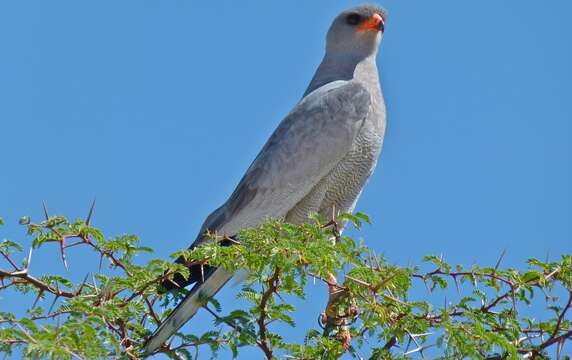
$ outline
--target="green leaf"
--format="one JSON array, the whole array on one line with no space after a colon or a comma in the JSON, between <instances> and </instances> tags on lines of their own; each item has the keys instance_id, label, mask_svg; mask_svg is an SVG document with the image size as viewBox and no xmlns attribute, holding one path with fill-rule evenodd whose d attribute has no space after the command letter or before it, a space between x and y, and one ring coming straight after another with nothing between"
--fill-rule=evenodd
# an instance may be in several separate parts
<instances>
[{"instance_id":1,"label":"green leaf","mask_svg":"<svg viewBox=\"0 0 572 360\"><path fill-rule=\"evenodd\" d=\"M355 217L361 220L367 222L365 223L371 224L371 220L369 216L363 213L359 212L357 212L356 214L355 212Z\"/></svg>"},{"instance_id":2,"label":"green leaf","mask_svg":"<svg viewBox=\"0 0 572 360\"><path fill-rule=\"evenodd\" d=\"M6 255L10 254L13 250L18 251L22 251L24 247L20 244L10 240L6 239L4 239L0 244L0 252L2 252L6 254Z\"/></svg>"},{"instance_id":3,"label":"green leaf","mask_svg":"<svg viewBox=\"0 0 572 360\"><path fill-rule=\"evenodd\" d=\"M219 301L214 298L215 297L211 297L208 299L208 303L211 303L214 307L217 312L221 312L222 311L222 307Z\"/></svg>"}]
</instances>

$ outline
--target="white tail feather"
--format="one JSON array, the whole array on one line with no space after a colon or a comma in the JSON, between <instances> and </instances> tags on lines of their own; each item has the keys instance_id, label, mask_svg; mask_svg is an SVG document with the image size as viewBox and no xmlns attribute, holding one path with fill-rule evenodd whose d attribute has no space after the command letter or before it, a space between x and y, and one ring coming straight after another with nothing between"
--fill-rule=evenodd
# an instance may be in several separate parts
<instances>
[{"instance_id":1,"label":"white tail feather","mask_svg":"<svg viewBox=\"0 0 572 360\"><path fill-rule=\"evenodd\" d=\"M203 304L202 299L214 296L218 291L233 275L221 268L217 268L205 281L194 286L191 291L182 302L178 304L174 311L169 315L167 319L163 321L159 327L147 342L145 346L145 352L149 354L153 353L185 324L188 320L192 318Z\"/></svg>"}]
</instances>

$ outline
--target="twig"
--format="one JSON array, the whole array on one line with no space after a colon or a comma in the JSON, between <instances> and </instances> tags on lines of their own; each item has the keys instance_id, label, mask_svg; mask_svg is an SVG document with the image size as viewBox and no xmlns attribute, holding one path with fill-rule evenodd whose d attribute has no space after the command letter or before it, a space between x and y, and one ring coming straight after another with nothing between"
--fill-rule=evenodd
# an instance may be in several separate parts
<instances>
[{"instance_id":1,"label":"twig","mask_svg":"<svg viewBox=\"0 0 572 360\"><path fill-rule=\"evenodd\" d=\"M220 323L224 323L229 326L233 329L238 332L240 332L242 331L241 327L221 317L209 308L209 307L205 305L202 307L220 322Z\"/></svg>"},{"instance_id":2,"label":"twig","mask_svg":"<svg viewBox=\"0 0 572 360\"><path fill-rule=\"evenodd\" d=\"M560 326L563 320L568 309L571 307L572 303L572 291L570 291L569 294L567 303L558 317L557 323L555 326L554 330L549 339L549 340L554 339L560 330Z\"/></svg>"},{"instance_id":3,"label":"twig","mask_svg":"<svg viewBox=\"0 0 572 360\"><path fill-rule=\"evenodd\" d=\"M72 292L64 291L54 288L38 279L28 274L27 270L23 270L12 272L7 272L0 269L0 278L15 278L21 280L16 282L28 283L39 289L53 294L57 296L68 298L73 298L76 294Z\"/></svg>"},{"instance_id":4,"label":"twig","mask_svg":"<svg viewBox=\"0 0 572 360\"><path fill-rule=\"evenodd\" d=\"M263 293L259 307L260 314L259 315L258 321L260 341L259 346L263 351L268 359L273 359L273 353L268 344L267 331L265 322L267 314L266 311L266 306L273 293L277 292L280 270L277 266L274 268L274 272L272 276L268 281L268 287L264 293Z\"/></svg>"},{"instance_id":5,"label":"twig","mask_svg":"<svg viewBox=\"0 0 572 360\"><path fill-rule=\"evenodd\" d=\"M153 306L147 297L144 297L144 300L148 308L150 314L157 326L161 324L161 322L159 318L155 312L153 308Z\"/></svg>"},{"instance_id":6,"label":"twig","mask_svg":"<svg viewBox=\"0 0 572 360\"><path fill-rule=\"evenodd\" d=\"M15 270L19 270L18 266L13 261L9 256L2 251L0 251L0 253L11 265L14 269Z\"/></svg>"},{"instance_id":7,"label":"twig","mask_svg":"<svg viewBox=\"0 0 572 360\"><path fill-rule=\"evenodd\" d=\"M91 219L93 215L94 209L96 203L96 199L94 198L90 207L90 209L87 217L85 221L85 223L88 227L90 225Z\"/></svg>"}]
</instances>

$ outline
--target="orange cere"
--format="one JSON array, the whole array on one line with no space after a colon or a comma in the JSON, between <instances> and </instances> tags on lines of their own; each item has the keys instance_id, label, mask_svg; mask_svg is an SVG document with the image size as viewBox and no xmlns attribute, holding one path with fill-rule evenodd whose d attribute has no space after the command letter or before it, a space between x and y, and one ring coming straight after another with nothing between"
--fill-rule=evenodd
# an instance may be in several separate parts
<instances>
[{"instance_id":1,"label":"orange cere","mask_svg":"<svg viewBox=\"0 0 572 360\"><path fill-rule=\"evenodd\" d=\"M372 31L376 31L374 32L380 31L380 27L379 25L384 23L382 16L376 13L377 14L374 14L357 27L357 31L361 32Z\"/></svg>"}]
</instances>

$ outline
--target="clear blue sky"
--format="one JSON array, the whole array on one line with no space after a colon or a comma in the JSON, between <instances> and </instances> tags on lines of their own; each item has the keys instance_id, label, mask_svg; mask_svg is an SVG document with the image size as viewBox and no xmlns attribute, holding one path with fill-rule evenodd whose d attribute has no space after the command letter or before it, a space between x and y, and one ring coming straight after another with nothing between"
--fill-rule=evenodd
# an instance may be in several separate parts
<instances>
[{"instance_id":1,"label":"clear blue sky","mask_svg":"<svg viewBox=\"0 0 572 360\"><path fill-rule=\"evenodd\" d=\"M94 196L98 202L94 223L108 234L135 233L161 257L190 244L205 216L225 200L276 125L301 96L323 54L324 35L334 15L357 1L287 1L111 1L81 2L71 1L5 1L0 4L0 215L7 223L0 236L21 240L24 230L16 225L19 215L41 216L41 200L54 212L73 217L85 215ZM572 249L572 6L569 0L402 1L388 0L381 4L390 11L378 63L388 110L389 125L380 162L356 209L370 215L375 222L356 235L396 264L418 263L423 255L444 253L451 262L493 264L502 250L507 248L506 265L522 267L527 257L554 258ZM39 255L35 266L60 271L62 265L45 251ZM72 272L87 272L88 255L80 252L69 259ZM316 316L323 303L303 311L301 325L314 325ZM0 308L15 306L16 299L0 299ZM223 303L233 304L232 290L222 294Z\"/></svg>"}]
</instances>

